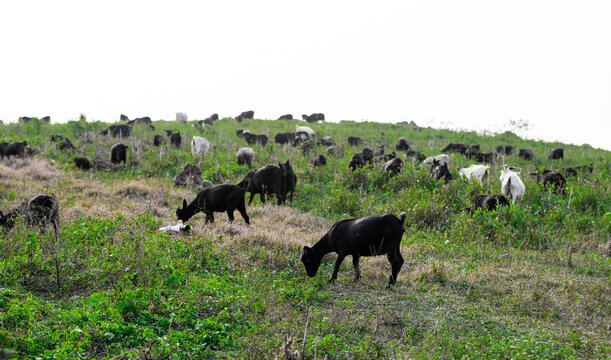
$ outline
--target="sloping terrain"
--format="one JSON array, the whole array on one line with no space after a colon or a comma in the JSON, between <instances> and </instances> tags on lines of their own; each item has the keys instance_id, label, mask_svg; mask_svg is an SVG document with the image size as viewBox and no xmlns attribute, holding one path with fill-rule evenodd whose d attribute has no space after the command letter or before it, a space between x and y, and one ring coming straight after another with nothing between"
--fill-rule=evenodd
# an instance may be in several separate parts
<instances>
[{"instance_id":1,"label":"sloping terrain","mask_svg":"<svg viewBox=\"0 0 611 360\"><path fill-rule=\"evenodd\" d=\"M25 139L42 153L32 158L0 161L0 209L6 210L39 193L53 193L60 201L61 237L57 243L52 235L19 226L9 232L0 230L0 348L11 349L22 358L288 358L305 348L305 358L369 359L374 358L606 358L611 351L611 330L608 319L611 312L611 212L609 152L589 148L527 141L508 135L481 135L400 125L342 122L338 124L319 123L310 125L319 136L330 135L337 143L332 155L319 145L306 156L297 148L270 143L265 149L255 145L255 167L288 159L299 176L293 206L261 205L258 195L247 209L252 220L249 227L238 214L231 224L225 214L216 214L216 223L204 225L203 213L192 218L193 230L187 234L165 234L156 230L175 219L175 207L196 197L195 191L174 187L172 179L186 162L201 166L204 178L215 183L238 182L249 170L235 163L235 149L248 145L234 134L239 127L270 136L295 129L296 122L224 119L205 129L161 121L154 123L156 130L135 127L133 137L121 140L130 146L127 166L116 172L81 172L72 164L73 153L60 152L49 143L50 133L71 137L81 155L108 158L108 148L118 140L97 135L107 124L79 122L56 125L14 124L0 125L0 138L9 141ZM362 148L346 145L346 135L361 136L369 147L385 144L389 153L399 137L407 137L412 148L432 156L450 142L479 143L485 152L500 144L529 148L538 156L534 163L506 155L505 163L521 167L527 193L521 205L490 212L466 213L478 193L500 193L497 171L483 187L458 179L447 185L429 179L426 169L407 161L403 173L393 178L384 173L379 164L352 172L346 168L350 156ZM391 269L385 257L361 258L362 279L354 283L351 260L344 261L336 284L327 284L336 255L328 255L316 278L308 278L299 259L301 246L314 244L337 219L377 213L409 213L401 250L406 261L393 289L385 289ZM545 190L528 174L540 167L561 169L593 163L594 173L568 177L564 196ZM206 136L215 145L211 155L194 158L188 146L153 148L152 135L167 129L180 130L185 144L192 135ZM328 154L328 166L314 169L308 162L315 153ZM553 147L565 148L565 160L547 160L546 155ZM456 153L453 166L465 166L472 162Z\"/></svg>"}]
</instances>

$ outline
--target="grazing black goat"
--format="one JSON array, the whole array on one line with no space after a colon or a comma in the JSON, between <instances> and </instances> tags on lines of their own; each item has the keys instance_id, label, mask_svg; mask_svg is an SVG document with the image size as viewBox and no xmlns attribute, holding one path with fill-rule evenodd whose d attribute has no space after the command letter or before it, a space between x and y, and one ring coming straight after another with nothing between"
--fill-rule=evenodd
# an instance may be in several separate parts
<instances>
[{"instance_id":1,"label":"grazing black goat","mask_svg":"<svg viewBox=\"0 0 611 360\"><path fill-rule=\"evenodd\" d=\"M286 132L284 133L279 133L275 135L274 140L277 144L289 144L295 137L295 133L293 132Z\"/></svg>"},{"instance_id":2,"label":"grazing black goat","mask_svg":"<svg viewBox=\"0 0 611 360\"><path fill-rule=\"evenodd\" d=\"M28 145L26 141L19 142L15 142L5 143L0 144L0 158L4 158L5 155L8 159L11 156L20 156L25 157L28 153Z\"/></svg>"},{"instance_id":3,"label":"grazing black goat","mask_svg":"<svg viewBox=\"0 0 611 360\"><path fill-rule=\"evenodd\" d=\"M416 151L410 150L405 153L406 158L410 158L415 162L421 162L425 160L427 158L421 153Z\"/></svg>"},{"instance_id":4,"label":"grazing black goat","mask_svg":"<svg viewBox=\"0 0 611 360\"><path fill-rule=\"evenodd\" d=\"M468 146L464 144L458 143L451 143L442 149L442 153L447 153L451 152L456 153L465 154L468 148Z\"/></svg>"},{"instance_id":5,"label":"grazing black goat","mask_svg":"<svg viewBox=\"0 0 611 360\"><path fill-rule=\"evenodd\" d=\"M322 166L326 165L326 158L324 155L320 154L318 154L313 157L311 161L313 166L315 167Z\"/></svg>"},{"instance_id":6,"label":"grazing black goat","mask_svg":"<svg viewBox=\"0 0 611 360\"><path fill-rule=\"evenodd\" d=\"M164 141L164 139L162 135L156 134L153 139L153 145L157 147L162 145Z\"/></svg>"},{"instance_id":7,"label":"grazing black goat","mask_svg":"<svg viewBox=\"0 0 611 360\"><path fill-rule=\"evenodd\" d=\"M234 220L233 212L237 209L240 213L248 225L249 223L249 218L246 211L245 205L244 190L238 186L231 184L223 184L210 187L200 191L194 200L188 206L185 199L183 199L183 207L176 210L177 219L186 222L199 212L203 212L206 216L205 223L214 222L213 212L226 212L230 221Z\"/></svg>"},{"instance_id":8,"label":"grazing black goat","mask_svg":"<svg viewBox=\"0 0 611 360\"><path fill-rule=\"evenodd\" d=\"M542 173L538 172L529 174L532 176L535 176L539 182L542 182L544 190L547 190L548 185L553 185L556 189L557 194L563 194L566 186L566 180L562 174L558 171L545 169Z\"/></svg>"},{"instance_id":9,"label":"grazing black goat","mask_svg":"<svg viewBox=\"0 0 611 360\"><path fill-rule=\"evenodd\" d=\"M247 130L243 130L238 136L240 136L245 139L248 144L251 145L259 144L264 147L265 147L268 142L268 136L264 134L255 134ZM236 133L237 135L237 130Z\"/></svg>"},{"instance_id":10,"label":"grazing black goat","mask_svg":"<svg viewBox=\"0 0 611 360\"><path fill-rule=\"evenodd\" d=\"M363 142L363 140L359 137L352 136L348 136L347 141L350 146L360 146Z\"/></svg>"},{"instance_id":11,"label":"grazing black goat","mask_svg":"<svg viewBox=\"0 0 611 360\"><path fill-rule=\"evenodd\" d=\"M362 155L360 152L354 154L349 161L348 167L353 171L354 171L358 168L363 168L366 164L365 160L364 160Z\"/></svg>"},{"instance_id":12,"label":"grazing black goat","mask_svg":"<svg viewBox=\"0 0 611 360\"><path fill-rule=\"evenodd\" d=\"M477 197L475 201L475 209L491 210L495 210L499 206L505 206L509 207L510 205L509 201L502 195L494 195L482 194Z\"/></svg>"},{"instance_id":13,"label":"grazing black goat","mask_svg":"<svg viewBox=\"0 0 611 360\"><path fill-rule=\"evenodd\" d=\"M234 119L239 123L240 123L245 119L253 119L254 117L254 111L250 110L251 111L245 111L243 112Z\"/></svg>"},{"instance_id":14,"label":"grazing black goat","mask_svg":"<svg viewBox=\"0 0 611 360\"><path fill-rule=\"evenodd\" d=\"M55 143L58 149L61 150L76 150L75 146L72 143L69 138L65 137L61 135L51 135L51 142Z\"/></svg>"},{"instance_id":15,"label":"grazing black goat","mask_svg":"<svg viewBox=\"0 0 611 360\"><path fill-rule=\"evenodd\" d=\"M111 149L111 160L110 160L113 164L117 164L122 163L126 166L126 159L127 157L126 152L128 148L129 147L121 143L117 144L115 144Z\"/></svg>"},{"instance_id":16,"label":"grazing black goat","mask_svg":"<svg viewBox=\"0 0 611 360\"><path fill-rule=\"evenodd\" d=\"M563 159L564 157L564 155L563 148L555 148L557 149L553 149L548 156L549 159Z\"/></svg>"},{"instance_id":17,"label":"grazing black goat","mask_svg":"<svg viewBox=\"0 0 611 360\"><path fill-rule=\"evenodd\" d=\"M410 147L406 139L404 138L399 138L396 144L395 145L395 149L398 151L400 151L404 152L408 151Z\"/></svg>"},{"instance_id":18,"label":"grazing black goat","mask_svg":"<svg viewBox=\"0 0 611 360\"><path fill-rule=\"evenodd\" d=\"M519 157L524 159L525 160L530 161L535 160L535 156L532 150L526 149L519 149Z\"/></svg>"},{"instance_id":19,"label":"grazing black goat","mask_svg":"<svg viewBox=\"0 0 611 360\"><path fill-rule=\"evenodd\" d=\"M18 219L22 220L24 225L31 227L36 226L40 228L40 231L44 233L46 225L51 222L54 228L56 240L59 240L59 212L58 201L54 196L46 195L38 195L24 202L18 207L5 214L0 211L0 225L8 231L14 227Z\"/></svg>"},{"instance_id":20,"label":"grazing black goat","mask_svg":"<svg viewBox=\"0 0 611 360\"><path fill-rule=\"evenodd\" d=\"M109 134L114 137L129 137L131 133L132 127L131 125L119 124L114 124L116 125L111 125L100 133L101 135L105 136Z\"/></svg>"},{"instance_id":21,"label":"grazing black goat","mask_svg":"<svg viewBox=\"0 0 611 360\"><path fill-rule=\"evenodd\" d=\"M393 176L399 174L402 170L404 163L400 158L395 157L387 161L383 164L383 169L384 171L389 173Z\"/></svg>"},{"instance_id":22,"label":"grazing black goat","mask_svg":"<svg viewBox=\"0 0 611 360\"><path fill-rule=\"evenodd\" d=\"M445 162L441 162L435 159L433 159L432 165L430 169L430 173L429 178L437 180L444 180L446 184L453 179L451 174L446 163Z\"/></svg>"},{"instance_id":23,"label":"grazing black goat","mask_svg":"<svg viewBox=\"0 0 611 360\"><path fill-rule=\"evenodd\" d=\"M239 149L236 153L237 157L237 163L240 165L247 164L250 169L252 161L252 160L254 156L254 151L249 147L244 147Z\"/></svg>"},{"instance_id":24,"label":"grazing black goat","mask_svg":"<svg viewBox=\"0 0 611 360\"><path fill-rule=\"evenodd\" d=\"M514 147L509 145L502 145L496 147L496 152L499 154L511 156L514 152Z\"/></svg>"},{"instance_id":25,"label":"grazing black goat","mask_svg":"<svg viewBox=\"0 0 611 360\"><path fill-rule=\"evenodd\" d=\"M407 215L404 211L397 217L391 214L366 216L361 218L342 220L334 224L332 228L312 247L304 246L302 250L301 259L309 276L314 277L319 269L323 256L331 252L336 252L338 255L330 282L336 281L339 268L347 254L352 256L355 273L355 281L360 278L359 260L360 256L374 256L386 254L392 268L392 272L388 286L395 284L397 276L404 262L400 252L400 243L404 230L404 226Z\"/></svg>"},{"instance_id":26,"label":"grazing black goat","mask_svg":"<svg viewBox=\"0 0 611 360\"><path fill-rule=\"evenodd\" d=\"M180 148L182 140L181 136L179 132L174 132L171 130L166 130L166 135L169 137L170 141L171 144L178 148Z\"/></svg>"},{"instance_id":27,"label":"grazing black goat","mask_svg":"<svg viewBox=\"0 0 611 360\"><path fill-rule=\"evenodd\" d=\"M76 167L82 170L88 170L92 168L93 166L93 164L85 157L75 157L73 160L75 164Z\"/></svg>"},{"instance_id":28,"label":"grazing black goat","mask_svg":"<svg viewBox=\"0 0 611 360\"><path fill-rule=\"evenodd\" d=\"M286 197L287 177L285 166L279 166L268 164L254 171L250 171L238 185L239 187L243 188L245 192L250 192L249 206L252 202L255 194L260 194L261 202L265 204L265 194L275 194L278 200L277 204L280 205L285 202Z\"/></svg>"}]
</instances>

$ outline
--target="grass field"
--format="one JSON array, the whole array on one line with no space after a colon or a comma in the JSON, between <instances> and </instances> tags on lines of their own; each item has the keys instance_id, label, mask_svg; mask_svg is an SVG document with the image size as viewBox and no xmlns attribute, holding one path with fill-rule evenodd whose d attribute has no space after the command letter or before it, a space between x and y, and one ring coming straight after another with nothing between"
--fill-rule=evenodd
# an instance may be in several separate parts
<instances>
[{"instance_id":1,"label":"grass field","mask_svg":"<svg viewBox=\"0 0 611 360\"><path fill-rule=\"evenodd\" d=\"M108 159L110 146L120 140L95 135L109 124L73 120L65 124L28 123L0 124L0 141L26 140L41 153L32 158L0 160L0 210L11 208L39 193L53 194L59 199L61 227L58 243L50 230L43 234L20 226L7 232L0 228L0 348L12 352L15 358L36 359L106 358L111 359L299 359L434 359L611 359L611 152L589 147L520 139L512 134L482 134L422 128L413 125L347 122L310 124L319 137L329 135L338 143L325 168L311 168L310 157L327 150L317 146L307 157L297 148L273 144L273 135L306 124L289 121L247 120L240 124L229 118L202 129L166 121L154 121L155 130L138 126L124 143L130 146L127 166L115 172L82 172L71 163L75 154ZM428 155L437 155L448 142L479 143L484 153L501 144L532 149L538 158L531 162L507 155L504 162L521 168L527 194L518 206L470 215L465 210L480 193L501 193L497 170L483 187L458 178L447 186L429 179L427 170L407 160L403 174L391 178L377 165L351 172L346 168L350 156L362 148L346 145L347 135L361 136L370 147L385 144L389 153L399 137L407 138L412 148ZM239 127L270 136L267 148L254 147L256 155L253 167L290 160L298 178L294 202L285 206L262 205L258 197L247 209L252 221L248 227L239 215L231 224L225 214L216 213L216 223L205 225L202 213L191 220L194 229L188 234L164 234L157 229L175 220L175 208L195 197L194 190L173 187L173 178L187 162L201 167L204 179L217 183L240 181L249 169L235 163L235 151L247 143L234 134ZM328 284L336 254L327 255L317 276L309 279L299 259L301 246L314 244L338 219L389 212L396 215L404 211L409 215L401 248L405 261L395 288L385 289L391 269L385 257L361 258L362 279L354 283L351 260L343 262L337 283ZM558 169L593 163L594 173L568 177L564 196L545 190L528 174L541 167ZM161 150L152 146L153 134L162 134L166 128L181 131L183 147ZM192 157L189 144L192 135L206 136L216 146L210 156ZM58 151L49 142L51 134L67 135L79 149L74 154ZM548 160L546 156L554 147L564 147L565 160ZM453 159L454 167L472 163L457 153Z\"/></svg>"}]
</instances>

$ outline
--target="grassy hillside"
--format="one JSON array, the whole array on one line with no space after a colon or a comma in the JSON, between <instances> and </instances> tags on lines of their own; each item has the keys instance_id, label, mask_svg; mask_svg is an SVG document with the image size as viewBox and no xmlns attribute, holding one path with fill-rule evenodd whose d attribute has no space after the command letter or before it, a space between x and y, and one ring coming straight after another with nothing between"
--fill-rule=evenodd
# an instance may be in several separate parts
<instances>
[{"instance_id":1,"label":"grassy hillside","mask_svg":"<svg viewBox=\"0 0 611 360\"><path fill-rule=\"evenodd\" d=\"M304 349L306 359L496 358L608 358L611 353L611 239L610 152L591 148L523 140L510 134L482 136L472 132L456 132L396 124L344 122L309 124L319 137L329 135L338 143L325 168L313 169L309 158L327 150L317 146L307 157L297 148L273 144L274 134L293 130L301 122L223 119L206 128L161 121L154 122L155 130L138 125L124 143L130 146L127 166L115 172L81 172L72 163L73 154L60 152L48 143L52 133L70 137L83 156L109 158L109 148L119 140L95 135L109 124L80 121L51 125L38 122L0 125L0 141L24 140L42 152L34 158L0 161L0 209L6 210L39 193L54 193L60 201L61 235L57 244L51 231L44 234L21 226L8 232L0 230L0 348L12 349L18 358L288 358ZM500 144L532 149L538 158L531 163L512 156L504 157L507 164L520 167L527 192L521 204L500 211L465 213L479 193L501 193L497 170L484 187L458 179L447 186L428 179L428 171L408 161L402 174L393 178L382 172L379 164L353 173L346 169L350 156L362 148L346 145L347 135L361 136L371 148L384 143L389 153L399 137L407 138L412 148L429 156L452 142L479 144L485 153ZM202 167L203 178L218 183L240 181L249 170L235 163L235 151L247 143L234 134L239 127L270 136L267 148L253 147L257 155L252 167L289 160L299 178L293 206L261 205L258 195L248 210L252 224L247 226L239 216L230 224L225 214L216 214L217 223L204 226L202 214L192 219L193 231L188 235L167 235L156 230L175 218L175 208L196 196L193 190L173 187L173 178L187 162ZM315 243L337 219L387 212L395 214L404 211L409 215L401 248L405 261L395 288L384 289L391 269L385 257L361 259L362 280L354 282L351 261L344 261L336 284L327 284L336 255L328 255L316 278L308 278L299 259L300 247ZM565 196L545 191L534 179L525 175L543 167L556 169L593 163L594 172L568 178ZM169 129L179 130L184 138L181 149L152 147L152 137ZM193 159L188 142L193 134L207 137L216 146L209 156ZM565 160L547 160L546 155L556 146L565 148ZM453 166L465 166L472 162L457 153Z\"/></svg>"}]
</instances>

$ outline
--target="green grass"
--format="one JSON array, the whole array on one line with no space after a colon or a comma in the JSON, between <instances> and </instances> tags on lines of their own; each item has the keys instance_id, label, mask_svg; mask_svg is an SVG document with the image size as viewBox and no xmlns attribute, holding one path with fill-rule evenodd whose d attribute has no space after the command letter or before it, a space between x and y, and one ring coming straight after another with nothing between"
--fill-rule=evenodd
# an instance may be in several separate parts
<instances>
[{"instance_id":1,"label":"green grass","mask_svg":"<svg viewBox=\"0 0 611 360\"><path fill-rule=\"evenodd\" d=\"M55 193L60 202L62 226L59 243L49 231L44 234L19 226L9 232L0 229L0 349L10 349L21 359L122 358L196 358L251 359L287 358L287 352L302 352L306 321L308 325L304 358L363 359L536 359L610 358L611 260L607 249L611 236L610 153L599 149L519 139L513 136L418 128L408 125L346 122L309 124L320 136L331 135L338 144L326 167L313 169L308 162L314 154L327 152L319 146L306 157L297 148L273 145L273 134L294 130L297 122L221 119L210 129L157 121L155 131L137 126L129 140L128 166L115 172L81 173L72 163L73 154L59 152L49 144L50 134L68 135L83 156L109 158L108 149L118 139L96 137L92 143L84 139L109 125L97 122L73 121L66 124L0 124L0 141L27 140L30 146L41 149L40 162L1 161L0 167L0 209L6 209L40 192ZM506 163L520 167L527 191L522 204L498 211L466 213L477 194L501 192L497 171L484 187L458 179L447 186L430 180L426 171L408 161L403 174L391 178L377 166L351 172L346 169L350 156L359 149L345 144L347 135L362 136L370 147L385 144L389 153L399 137L406 137L413 149L435 156L448 142L479 143L485 153L500 144L532 149L538 157L533 163L506 156ZM204 226L201 214L191 220L195 227L191 235L167 235L156 230L174 218L174 210L185 197L190 201L196 193L173 188L172 179L188 161L202 167L204 180L238 183L249 170L235 163L235 151L246 143L234 135L238 127L270 136L268 148L255 147L254 167L289 159L299 178L293 207L260 206L259 196L248 210L253 224L248 228L239 216L232 225L222 213L215 224ZM351 261L344 261L336 284L327 283L336 256L326 256L317 277L308 278L299 259L300 246L316 242L337 219L379 213L409 214L401 249L406 260L394 289L385 290L390 268L384 257L362 259L360 282L354 283ZM546 191L527 174L540 167L559 168L594 163L594 174L569 178L565 196ZM151 145L153 136L167 129L181 130L184 146L161 153ZM193 159L188 143L192 135L207 136L217 147L211 155ZM564 147L566 159L552 162L544 156L554 147ZM471 164L464 156L454 155L455 167Z\"/></svg>"}]
</instances>

